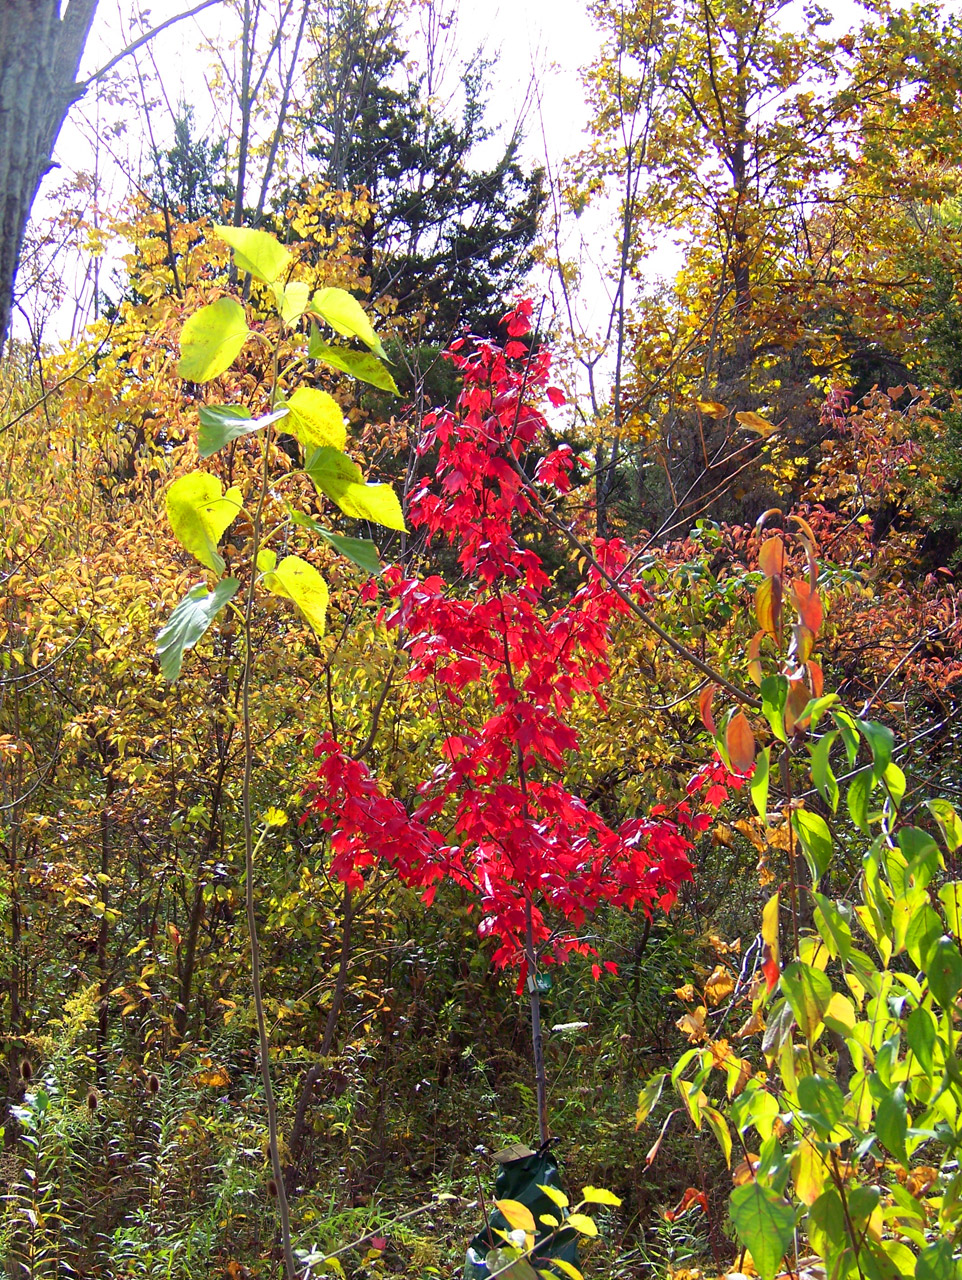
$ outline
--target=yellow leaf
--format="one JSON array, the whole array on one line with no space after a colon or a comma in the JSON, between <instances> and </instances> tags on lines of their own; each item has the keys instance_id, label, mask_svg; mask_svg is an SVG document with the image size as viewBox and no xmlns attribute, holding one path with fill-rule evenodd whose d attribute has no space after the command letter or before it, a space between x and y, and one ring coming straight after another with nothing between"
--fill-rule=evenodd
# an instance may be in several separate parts
<instances>
[{"instance_id":1,"label":"yellow leaf","mask_svg":"<svg viewBox=\"0 0 962 1280\"><path fill-rule=\"evenodd\" d=\"M609 1190L588 1185L582 1189L582 1196L583 1202L606 1205L619 1206L622 1204L622 1200Z\"/></svg>"},{"instance_id":2,"label":"yellow leaf","mask_svg":"<svg viewBox=\"0 0 962 1280\"><path fill-rule=\"evenodd\" d=\"M814 1144L810 1141L804 1139L800 1144L792 1161L792 1174L796 1192L799 1198L804 1204L811 1206L824 1189L828 1173L824 1160Z\"/></svg>"},{"instance_id":3,"label":"yellow leaf","mask_svg":"<svg viewBox=\"0 0 962 1280\"><path fill-rule=\"evenodd\" d=\"M596 1224L592 1218L582 1213L571 1213L566 1221L566 1225L573 1228L582 1234L593 1237L598 1235L598 1229Z\"/></svg>"},{"instance_id":4,"label":"yellow leaf","mask_svg":"<svg viewBox=\"0 0 962 1280\"><path fill-rule=\"evenodd\" d=\"M713 1006L717 1005L734 991L735 983L731 974L724 966L718 965L705 983L705 995L709 1003Z\"/></svg>"},{"instance_id":5,"label":"yellow leaf","mask_svg":"<svg viewBox=\"0 0 962 1280\"><path fill-rule=\"evenodd\" d=\"M343 451L347 438L344 417L340 407L330 394L315 388L301 387L296 390L286 403L289 413L286 429L307 449L329 447Z\"/></svg>"},{"instance_id":6,"label":"yellow leaf","mask_svg":"<svg viewBox=\"0 0 962 1280\"><path fill-rule=\"evenodd\" d=\"M713 419L720 419L726 416L729 412L726 406L716 401L696 399L694 402L696 408L704 415Z\"/></svg>"},{"instance_id":7,"label":"yellow leaf","mask_svg":"<svg viewBox=\"0 0 962 1280\"><path fill-rule=\"evenodd\" d=\"M566 1194L559 1189L543 1184L537 1184L539 1188L545 1195L549 1199L561 1209L569 1207L569 1200Z\"/></svg>"},{"instance_id":8,"label":"yellow leaf","mask_svg":"<svg viewBox=\"0 0 962 1280\"><path fill-rule=\"evenodd\" d=\"M564 1275L570 1278L570 1280L584 1280L582 1273L572 1264L563 1259L557 1258L549 1258L545 1260L547 1264L556 1268ZM542 1271L542 1275L548 1274Z\"/></svg>"}]
</instances>

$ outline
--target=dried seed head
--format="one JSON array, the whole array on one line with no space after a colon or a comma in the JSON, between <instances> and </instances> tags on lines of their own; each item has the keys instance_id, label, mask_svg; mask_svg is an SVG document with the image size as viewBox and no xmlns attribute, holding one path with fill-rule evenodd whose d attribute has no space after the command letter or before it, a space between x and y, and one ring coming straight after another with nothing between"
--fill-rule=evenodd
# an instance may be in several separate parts
<instances>
[{"instance_id":1,"label":"dried seed head","mask_svg":"<svg viewBox=\"0 0 962 1280\"><path fill-rule=\"evenodd\" d=\"M267 1188L269 1196L273 1199L277 1198L278 1190L275 1180L272 1177L268 1182Z\"/></svg>"},{"instance_id":2,"label":"dried seed head","mask_svg":"<svg viewBox=\"0 0 962 1280\"><path fill-rule=\"evenodd\" d=\"M92 1113L96 1111L99 1104L99 1095L95 1088L90 1088L87 1093L86 1098L86 1103L88 1110Z\"/></svg>"},{"instance_id":3,"label":"dried seed head","mask_svg":"<svg viewBox=\"0 0 962 1280\"><path fill-rule=\"evenodd\" d=\"M151 1073L148 1077L146 1084L148 1093L152 1096L154 1096L160 1091L160 1081L156 1074Z\"/></svg>"},{"instance_id":4,"label":"dried seed head","mask_svg":"<svg viewBox=\"0 0 962 1280\"><path fill-rule=\"evenodd\" d=\"M22 1058L20 1065L20 1073L24 1082L29 1083L33 1077L33 1068L29 1058Z\"/></svg>"}]
</instances>

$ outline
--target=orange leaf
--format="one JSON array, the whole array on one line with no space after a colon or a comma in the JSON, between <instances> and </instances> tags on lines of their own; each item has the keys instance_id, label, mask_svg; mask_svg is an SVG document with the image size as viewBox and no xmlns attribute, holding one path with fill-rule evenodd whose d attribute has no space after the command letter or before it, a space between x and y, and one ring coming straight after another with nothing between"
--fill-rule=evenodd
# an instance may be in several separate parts
<instances>
[{"instance_id":1,"label":"orange leaf","mask_svg":"<svg viewBox=\"0 0 962 1280\"><path fill-rule=\"evenodd\" d=\"M777 635L780 618L781 600L781 579L777 578L766 578L756 589L755 611L757 620L760 628L777 640Z\"/></svg>"},{"instance_id":2,"label":"orange leaf","mask_svg":"<svg viewBox=\"0 0 962 1280\"><path fill-rule=\"evenodd\" d=\"M743 411L735 414L735 420L742 426L759 434L764 438L769 437L776 429L772 423L752 411Z\"/></svg>"},{"instance_id":3,"label":"orange leaf","mask_svg":"<svg viewBox=\"0 0 962 1280\"><path fill-rule=\"evenodd\" d=\"M739 1186L755 1180L755 1170L760 1162L760 1156L748 1152L746 1155L732 1171L732 1178L734 1185Z\"/></svg>"},{"instance_id":4,"label":"orange leaf","mask_svg":"<svg viewBox=\"0 0 962 1280\"><path fill-rule=\"evenodd\" d=\"M759 568L767 577L781 576L784 572L785 562L785 546L781 537L776 535L767 539L760 549L758 562Z\"/></svg>"},{"instance_id":5,"label":"orange leaf","mask_svg":"<svg viewBox=\"0 0 962 1280\"><path fill-rule=\"evenodd\" d=\"M798 729L804 729L805 725L800 723L800 718L810 699L810 691L804 680L802 678L790 680L784 715L786 734L790 737Z\"/></svg>"},{"instance_id":6,"label":"orange leaf","mask_svg":"<svg viewBox=\"0 0 962 1280\"><path fill-rule=\"evenodd\" d=\"M759 659L761 644L765 635L764 630L758 630L749 643L747 652L748 662L748 672L751 679L760 687L762 680L762 667Z\"/></svg>"},{"instance_id":7,"label":"orange leaf","mask_svg":"<svg viewBox=\"0 0 962 1280\"><path fill-rule=\"evenodd\" d=\"M801 663L807 661L813 651L815 638L814 633L802 623L793 625L793 648L794 654Z\"/></svg>"},{"instance_id":8,"label":"orange leaf","mask_svg":"<svg viewBox=\"0 0 962 1280\"><path fill-rule=\"evenodd\" d=\"M822 696L824 685L824 678L821 666L817 663L809 660L806 665L809 675L813 697L818 698Z\"/></svg>"},{"instance_id":9,"label":"orange leaf","mask_svg":"<svg viewBox=\"0 0 962 1280\"><path fill-rule=\"evenodd\" d=\"M745 774L751 769L755 759L755 740L748 720L744 713L739 711L731 718L726 731L726 746L733 769L738 773Z\"/></svg>"},{"instance_id":10,"label":"orange leaf","mask_svg":"<svg viewBox=\"0 0 962 1280\"><path fill-rule=\"evenodd\" d=\"M808 583L803 580L793 582L790 592L791 599L804 625L808 627L813 633L817 633L823 621L823 608L817 591Z\"/></svg>"},{"instance_id":11,"label":"orange leaf","mask_svg":"<svg viewBox=\"0 0 962 1280\"><path fill-rule=\"evenodd\" d=\"M696 399L694 403L699 412L706 416L716 420L727 416L729 411L726 406L718 402L707 400Z\"/></svg>"},{"instance_id":12,"label":"orange leaf","mask_svg":"<svg viewBox=\"0 0 962 1280\"><path fill-rule=\"evenodd\" d=\"M678 1205L672 1210L665 1211L664 1215L665 1221L672 1222L695 1206L700 1207L707 1216L708 1212L708 1205L705 1193L689 1186L684 1193Z\"/></svg>"},{"instance_id":13,"label":"orange leaf","mask_svg":"<svg viewBox=\"0 0 962 1280\"><path fill-rule=\"evenodd\" d=\"M710 682L701 691L699 698L699 708L702 722L705 727L713 736L716 732L716 726L711 710L711 705L717 686Z\"/></svg>"}]
</instances>

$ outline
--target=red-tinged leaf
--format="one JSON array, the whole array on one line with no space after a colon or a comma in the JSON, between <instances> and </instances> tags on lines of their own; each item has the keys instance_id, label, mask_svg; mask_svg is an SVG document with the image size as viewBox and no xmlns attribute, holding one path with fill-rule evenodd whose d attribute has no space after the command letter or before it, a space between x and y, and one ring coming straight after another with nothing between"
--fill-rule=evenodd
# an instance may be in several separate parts
<instances>
[{"instance_id":1,"label":"red-tinged leaf","mask_svg":"<svg viewBox=\"0 0 962 1280\"><path fill-rule=\"evenodd\" d=\"M762 631L770 635L777 641L780 622L782 588L780 577L763 579L756 590L755 611L758 624Z\"/></svg>"},{"instance_id":2,"label":"red-tinged leaf","mask_svg":"<svg viewBox=\"0 0 962 1280\"><path fill-rule=\"evenodd\" d=\"M762 944L762 969L766 982L768 993L772 991L778 983L780 975L780 968L777 958L773 955L771 947L766 943Z\"/></svg>"},{"instance_id":3,"label":"red-tinged leaf","mask_svg":"<svg viewBox=\"0 0 962 1280\"><path fill-rule=\"evenodd\" d=\"M804 625L808 627L813 633L817 633L823 621L823 610L818 592L809 583L802 580L798 580L792 584L790 595L793 603Z\"/></svg>"},{"instance_id":4,"label":"red-tinged leaf","mask_svg":"<svg viewBox=\"0 0 962 1280\"><path fill-rule=\"evenodd\" d=\"M766 634L764 630L759 630L755 634L749 644L747 652L749 676L757 686L761 686L763 675L760 659L761 644Z\"/></svg>"},{"instance_id":5,"label":"red-tinged leaf","mask_svg":"<svg viewBox=\"0 0 962 1280\"><path fill-rule=\"evenodd\" d=\"M593 981L598 982L602 975L602 969L600 965L596 963L593 963L591 969Z\"/></svg>"},{"instance_id":6,"label":"red-tinged leaf","mask_svg":"<svg viewBox=\"0 0 962 1280\"><path fill-rule=\"evenodd\" d=\"M776 535L766 540L760 549L758 562L759 568L768 578L783 575L785 564L785 545L781 537Z\"/></svg>"},{"instance_id":7,"label":"red-tinged leaf","mask_svg":"<svg viewBox=\"0 0 962 1280\"><path fill-rule=\"evenodd\" d=\"M716 732L716 727L711 708L712 701L717 687L714 683L710 683L703 687L699 696L699 707L701 719L705 728L714 736Z\"/></svg>"},{"instance_id":8,"label":"red-tinged leaf","mask_svg":"<svg viewBox=\"0 0 962 1280\"><path fill-rule=\"evenodd\" d=\"M726 746L733 768L741 774L747 774L752 767L755 759L755 740L748 720L744 713L739 711L731 718L726 731Z\"/></svg>"},{"instance_id":9,"label":"red-tinged leaf","mask_svg":"<svg viewBox=\"0 0 962 1280\"><path fill-rule=\"evenodd\" d=\"M564 393L559 388L551 386L546 389L547 398L554 407L562 407L566 402L566 398Z\"/></svg>"},{"instance_id":10,"label":"red-tinged leaf","mask_svg":"<svg viewBox=\"0 0 962 1280\"><path fill-rule=\"evenodd\" d=\"M657 1156L667 1131L669 1125L674 1116L681 1114L681 1108L671 1111L664 1122L656 1140L646 1154L645 1161L645 1167L649 1168Z\"/></svg>"},{"instance_id":11,"label":"red-tinged leaf","mask_svg":"<svg viewBox=\"0 0 962 1280\"><path fill-rule=\"evenodd\" d=\"M798 729L804 729L807 722L801 723L800 718L804 709L810 700L810 692L807 684L802 678L790 680L784 713L784 718L786 734L790 737Z\"/></svg>"},{"instance_id":12,"label":"red-tinged leaf","mask_svg":"<svg viewBox=\"0 0 962 1280\"><path fill-rule=\"evenodd\" d=\"M813 661L807 661L806 666L808 671L813 697L818 699L822 696L824 688L824 678L821 666L817 663Z\"/></svg>"},{"instance_id":13,"label":"red-tinged leaf","mask_svg":"<svg viewBox=\"0 0 962 1280\"><path fill-rule=\"evenodd\" d=\"M679 1217L694 1207L700 1207L705 1214L709 1213L707 1198L704 1192L692 1187L687 1188L678 1204L674 1209L665 1211L664 1216L666 1221L673 1222Z\"/></svg>"},{"instance_id":14,"label":"red-tinged leaf","mask_svg":"<svg viewBox=\"0 0 962 1280\"><path fill-rule=\"evenodd\" d=\"M603 966L611 975L617 976L618 972L618 966L615 962L609 961L605 961Z\"/></svg>"}]
</instances>

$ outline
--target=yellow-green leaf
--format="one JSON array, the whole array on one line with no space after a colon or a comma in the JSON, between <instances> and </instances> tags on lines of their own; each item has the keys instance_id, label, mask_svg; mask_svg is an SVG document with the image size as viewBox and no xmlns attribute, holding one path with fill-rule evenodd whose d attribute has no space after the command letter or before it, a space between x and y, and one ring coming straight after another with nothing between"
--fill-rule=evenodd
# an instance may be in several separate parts
<instances>
[{"instance_id":1,"label":"yellow-green leaf","mask_svg":"<svg viewBox=\"0 0 962 1280\"><path fill-rule=\"evenodd\" d=\"M291 262L291 254L270 234L261 230L219 225L213 229L233 250L235 263L239 271L249 273L266 284L271 284L287 270Z\"/></svg>"},{"instance_id":2,"label":"yellow-green leaf","mask_svg":"<svg viewBox=\"0 0 962 1280\"><path fill-rule=\"evenodd\" d=\"M310 340L309 356L378 388L398 394L398 389L392 376L381 360L368 352L360 352L349 348L331 345L323 342L315 329Z\"/></svg>"},{"instance_id":3,"label":"yellow-green leaf","mask_svg":"<svg viewBox=\"0 0 962 1280\"><path fill-rule=\"evenodd\" d=\"M535 1221L530 1209L518 1201L511 1199L495 1200L495 1204L512 1229L519 1229L527 1233L534 1233L536 1229Z\"/></svg>"},{"instance_id":4,"label":"yellow-green leaf","mask_svg":"<svg viewBox=\"0 0 962 1280\"><path fill-rule=\"evenodd\" d=\"M188 318L183 327L180 337L181 358L177 367L178 376L188 381L204 383L220 375L230 367L249 335L244 308L233 298L225 296L203 307Z\"/></svg>"},{"instance_id":5,"label":"yellow-green leaf","mask_svg":"<svg viewBox=\"0 0 962 1280\"><path fill-rule=\"evenodd\" d=\"M179 543L203 565L219 575L224 572L225 562L216 549L221 537L240 511L243 504L240 489L232 488L224 494L220 481L210 473L197 471L188 474L171 483L166 496L166 508L172 530Z\"/></svg>"},{"instance_id":6,"label":"yellow-green leaf","mask_svg":"<svg viewBox=\"0 0 962 1280\"><path fill-rule=\"evenodd\" d=\"M571 1213L566 1220L566 1226L573 1228L582 1234L591 1237L598 1236L598 1229L596 1224L592 1218L582 1213Z\"/></svg>"},{"instance_id":7,"label":"yellow-green leaf","mask_svg":"<svg viewBox=\"0 0 962 1280\"><path fill-rule=\"evenodd\" d=\"M304 313L308 306L310 294L310 287L306 282L294 281L283 287L276 285L274 290L278 310L284 323L289 326L295 323Z\"/></svg>"},{"instance_id":8,"label":"yellow-green leaf","mask_svg":"<svg viewBox=\"0 0 962 1280\"><path fill-rule=\"evenodd\" d=\"M385 355L382 346L365 311L353 296L343 289L329 287L314 293L310 308L341 336L356 337L384 359Z\"/></svg>"},{"instance_id":9,"label":"yellow-green leaf","mask_svg":"<svg viewBox=\"0 0 962 1280\"><path fill-rule=\"evenodd\" d=\"M318 490L331 498L345 515L355 518L369 520L394 530L404 531L405 527L400 504L391 486L386 484L364 484L359 467L348 457L332 447L318 448L306 462L305 469Z\"/></svg>"},{"instance_id":10,"label":"yellow-green leaf","mask_svg":"<svg viewBox=\"0 0 962 1280\"><path fill-rule=\"evenodd\" d=\"M297 389L287 402L289 417L287 429L307 450L329 447L340 452L346 444L347 435L343 413L340 407L330 394L315 388L302 387Z\"/></svg>"},{"instance_id":11,"label":"yellow-green leaf","mask_svg":"<svg viewBox=\"0 0 962 1280\"><path fill-rule=\"evenodd\" d=\"M262 574L265 587L273 594L292 601L308 623L319 636L324 635L329 594L327 586L321 574L308 562L297 556L288 556L278 563L272 550L259 553L256 565Z\"/></svg>"}]
</instances>

